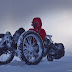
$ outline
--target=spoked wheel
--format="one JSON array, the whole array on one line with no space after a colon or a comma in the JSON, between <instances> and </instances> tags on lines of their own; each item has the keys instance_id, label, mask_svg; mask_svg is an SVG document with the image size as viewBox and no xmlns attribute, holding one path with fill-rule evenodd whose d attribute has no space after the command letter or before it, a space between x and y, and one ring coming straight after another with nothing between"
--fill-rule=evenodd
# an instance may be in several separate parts
<instances>
[{"instance_id":1,"label":"spoked wheel","mask_svg":"<svg viewBox=\"0 0 72 72\"><path fill-rule=\"evenodd\" d=\"M43 46L42 41L40 37L36 32L32 31L28 31L24 33L23 32L22 37L21 35L19 40L20 44L18 46L19 51L20 49L20 53L21 59L25 61L26 63L27 64L32 65L30 64L34 65L32 64L37 64L41 61L43 54Z\"/></svg>"},{"instance_id":2,"label":"spoked wheel","mask_svg":"<svg viewBox=\"0 0 72 72\"><path fill-rule=\"evenodd\" d=\"M1 54L0 57L0 65L10 63L14 57L14 55L12 51L7 50L7 51Z\"/></svg>"}]
</instances>

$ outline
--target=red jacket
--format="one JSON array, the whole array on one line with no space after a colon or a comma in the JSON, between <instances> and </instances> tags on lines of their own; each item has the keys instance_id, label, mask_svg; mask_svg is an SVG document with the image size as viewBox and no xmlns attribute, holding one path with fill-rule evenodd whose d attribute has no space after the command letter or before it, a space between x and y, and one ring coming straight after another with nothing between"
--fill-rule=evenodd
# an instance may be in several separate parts
<instances>
[{"instance_id":1,"label":"red jacket","mask_svg":"<svg viewBox=\"0 0 72 72\"><path fill-rule=\"evenodd\" d=\"M42 26L42 22L40 18L34 18L32 23L34 22L38 23L35 28L31 29L28 30L31 30L36 31L40 36L42 39L43 41L44 39L46 35L46 34L45 30L41 28ZM33 26L34 25L32 25L32 26Z\"/></svg>"},{"instance_id":2,"label":"red jacket","mask_svg":"<svg viewBox=\"0 0 72 72\"><path fill-rule=\"evenodd\" d=\"M46 35L46 33L44 29L37 30L35 29L28 29L31 30L36 31L40 36L42 39L43 41Z\"/></svg>"}]
</instances>

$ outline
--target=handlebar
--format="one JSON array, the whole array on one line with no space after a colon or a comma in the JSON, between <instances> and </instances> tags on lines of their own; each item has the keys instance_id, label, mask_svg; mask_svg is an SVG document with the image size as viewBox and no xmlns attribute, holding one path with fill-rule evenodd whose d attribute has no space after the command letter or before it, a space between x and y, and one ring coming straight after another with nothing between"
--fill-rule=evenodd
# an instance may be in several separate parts
<instances>
[{"instance_id":1,"label":"handlebar","mask_svg":"<svg viewBox=\"0 0 72 72\"><path fill-rule=\"evenodd\" d=\"M51 35L45 35L50 38L53 36Z\"/></svg>"}]
</instances>

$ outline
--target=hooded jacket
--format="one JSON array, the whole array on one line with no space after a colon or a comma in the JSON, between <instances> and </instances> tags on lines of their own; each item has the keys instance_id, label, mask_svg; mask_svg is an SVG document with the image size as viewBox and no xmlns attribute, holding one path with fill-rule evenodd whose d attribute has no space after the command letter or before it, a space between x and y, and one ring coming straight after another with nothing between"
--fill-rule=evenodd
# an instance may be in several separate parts
<instances>
[{"instance_id":1,"label":"hooded jacket","mask_svg":"<svg viewBox=\"0 0 72 72\"><path fill-rule=\"evenodd\" d=\"M42 26L42 22L40 18L34 18L32 22L33 23L38 23L35 28L32 28L28 30L32 30L38 33L42 39L43 41L45 38L46 34L45 30L41 28ZM33 27L33 24L32 25Z\"/></svg>"}]
</instances>

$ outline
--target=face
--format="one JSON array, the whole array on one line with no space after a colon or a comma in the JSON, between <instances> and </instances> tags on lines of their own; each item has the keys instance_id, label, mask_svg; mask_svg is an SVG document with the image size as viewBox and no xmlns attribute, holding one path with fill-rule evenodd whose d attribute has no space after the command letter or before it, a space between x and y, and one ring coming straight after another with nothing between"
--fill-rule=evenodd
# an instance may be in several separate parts
<instances>
[{"instance_id":1,"label":"face","mask_svg":"<svg viewBox=\"0 0 72 72\"><path fill-rule=\"evenodd\" d=\"M33 22L32 25L35 29L37 25L38 24Z\"/></svg>"}]
</instances>

